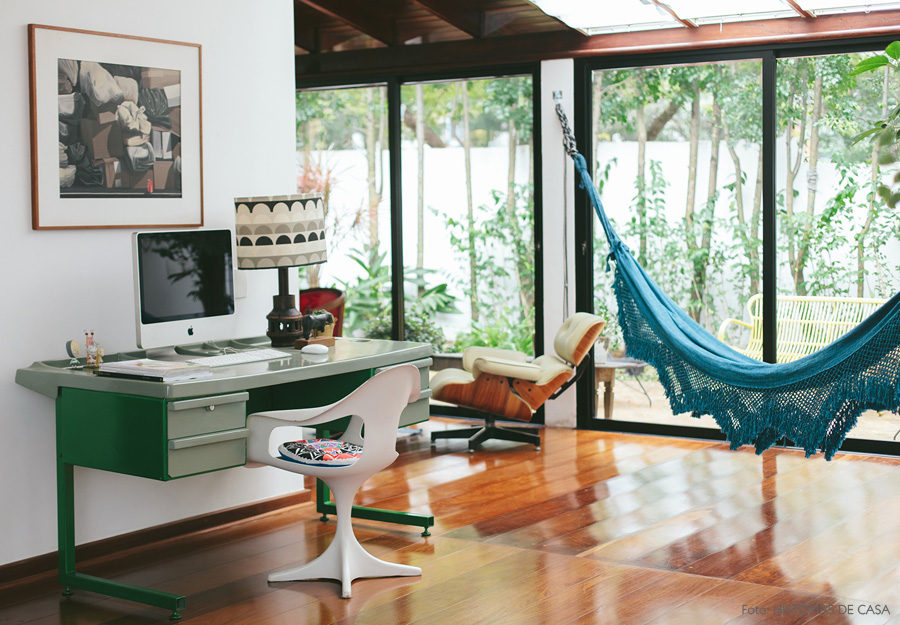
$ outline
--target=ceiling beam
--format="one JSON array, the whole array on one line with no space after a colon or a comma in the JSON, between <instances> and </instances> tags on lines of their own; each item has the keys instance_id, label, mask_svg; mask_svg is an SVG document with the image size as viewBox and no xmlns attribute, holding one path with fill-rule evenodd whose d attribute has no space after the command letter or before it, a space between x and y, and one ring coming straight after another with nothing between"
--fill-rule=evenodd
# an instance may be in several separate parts
<instances>
[{"instance_id":1,"label":"ceiling beam","mask_svg":"<svg viewBox=\"0 0 900 625\"><path fill-rule=\"evenodd\" d=\"M375 2L363 0L297 0L302 4L312 8L319 12L349 25L361 32L389 46L396 44L396 31L394 21L395 15L400 3L383 1Z\"/></svg>"},{"instance_id":2,"label":"ceiling beam","mask_svg":"<svg viewBox=\"0 0 900 625\"><path fill-rule=\"evenodd\" d=\"M413 0L419 5L426 9L434 15L459 30L475 38L480 38L484 36L484 12L466 4L453 0Z\"/></svg>"},{"instance_id":3,"label":"ceiling beam","mask_svg":"<svg viewBox=\"0 0 900 625\"><path fill-rule=\"evenodd\" d=\"M560 58L604 56L722 48L740 46L898 35L900 31L900 9L875 12L827 15L815 19L787 18L703 25L693 28L677 28L598 35L587 38L573 31L563 31L383 48L366 50L300 55L295 58L297 87L340 83L347 80L379 80L389 76L479 67L487 65L498 66Z\"/></svg>"},{"instance_id":4,"label":"ceiling beam","mask_svg":"<svg viewBox=\"0 0 900 625\"><path fill-rule=\"evenodd\" d=\"M802 17L809 19L814 19L816 16L808 10L804 9L794 0L786 0L784 1L794 9L796 13Z\"/></svg>"},{"instance_id":5,"label":"ceiling beam","mask_svg":"<svg viewBox=\"0 0 900 625\"><path fill-rule=\"evenodd\" d=\"M687 28L697 28L697 24L690 20L681 17L667 4L658 0L651 0L652 3L663 10L668 13L677 21Z\"/></svg>"}]
</instances>

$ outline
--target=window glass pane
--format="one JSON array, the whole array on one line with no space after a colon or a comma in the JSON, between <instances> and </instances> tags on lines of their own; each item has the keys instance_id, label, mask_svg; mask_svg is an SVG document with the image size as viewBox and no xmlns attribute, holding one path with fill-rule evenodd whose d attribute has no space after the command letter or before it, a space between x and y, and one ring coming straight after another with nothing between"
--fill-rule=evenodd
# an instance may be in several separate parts
<instances>
[{"instance_id":1,"label":"window glass pane","mask_svg":"<svg viewBox=\"0 0 900 625\"><path fill-rule=\"evenodd\" d=\"M831 343L860 322L900 288L900 210L890 208L876 190L880 181L890 182L897 165L879 166L877 143L867 139L854 143L853 136L873 125L874 120L884 118L898 102L900 72L883 70L850 76L855 65L870 54L843 54L782 59L777 64L778 113L776 146L778 229L778 358L781 363L797 359ZM850 437L890 440L900 428L900 417L891 413L880 415L872 411L863 414Z\"/></svg>"},{"instance_id":2,"label":"window glass pane","mask_svg":"<svg viewBox=\"0 0 900 625\"><path fill-rule=\"evenodd\" d=\"M389 201L390 191L387 116L387 92L384 86L297 92L296 97L297 125L297 188L299 192L320 191L326 197L326 234L329 260L324 264L300 268L301 288L336 288L346 293L343 330L345 336L357 335L390 338L391 322L390 217Z\"/></svg>"},{"instance_id":3,"label":"window glass pane","mask_svg":"<svg viewBox=\"0 0 900 625\"><path fill-rule=\"evenodd\" d=\"M676 66L596 71L593 76L594 178L600 188L605 208L619 234L661 289L710 332L739 349L754 351L756 333L743 324L751 321L743 311L754 295L761 292L761 61L755 60ZM652 367L620 361L625 352L615 315L616 305L611 286L612 272L605 271L608 248L600 226L595 220L595 311L607 319L608 360L598 353L595 374L598 396L598 419L611 412L613 419L699 427L717 427L710 416L673 415L655 372ZM736 317L741 323L725 322Z\"/></svg>"},{"instance_id":4,"label":"window glass pane","mask_svg":"<svg viewBox=\"0 0 900 625\"><path fill-rule=\"evenodd\" d=\"M407 339L432 341L438 351L458 352L470 345L486 345L533 353L534 327L534 216L532 139L532 81L530 76L494 78L425 84L410 84L402 86L403 120L402 177L403 183L403 245Z\"/></svg>"}]
</instances>

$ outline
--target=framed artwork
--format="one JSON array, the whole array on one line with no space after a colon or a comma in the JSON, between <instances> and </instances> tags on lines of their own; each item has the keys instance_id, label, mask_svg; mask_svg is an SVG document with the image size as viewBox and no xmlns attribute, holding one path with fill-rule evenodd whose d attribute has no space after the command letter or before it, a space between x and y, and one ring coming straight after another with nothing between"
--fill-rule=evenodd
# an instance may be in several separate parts
<instances>
[{"instance_id":1,"label":"framed artwork","mask_svg":"<svg viewBox=\"0 0 900 625\"><path fill-rule=\"evenodd\" d=\"M31 123L32 215L34 229L174 227L202 226L203 222L201 83L201 46L197 44L32 24L28 26Z\"/></svg>"}]
</instances>

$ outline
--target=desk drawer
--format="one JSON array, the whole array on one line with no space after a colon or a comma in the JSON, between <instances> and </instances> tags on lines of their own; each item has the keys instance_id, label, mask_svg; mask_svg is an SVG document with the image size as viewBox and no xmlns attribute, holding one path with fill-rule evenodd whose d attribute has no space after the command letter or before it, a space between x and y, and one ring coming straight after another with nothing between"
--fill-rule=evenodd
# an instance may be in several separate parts
<instances>
[{"instance_id":1,"label":"desk drawer","mask_svg":"<svg viewBox=\"0 0 900 625\"><path fill-rule=\"evenodd\" d=\"M246 418L246 402L250 396L245 392L235 393L169 402L167 408L167 439L175 439L200 434L244 427Z\"/></svg>"},{"instance_id":2,"label":"desk drawer","mask_svg":"<svg viewBox=\"0 0 900 625\"><path fill-rule=\"evenodd\" d=\"M430 388L430 383L429 368L433 362L431 358L422 359L385 367L375 368L374 373L376 374L392 367L411 364L419 368L420 374L420 388L424 390Z\"/></svg>"},{"instance_id":3,"label":"desk drawer","mask_svg":"<svg viewBox=\"0 0 900 625\"><path fill-rule=\"evenodd\" d=\"M175 478L242 465L246 463L246 439L248 435L247 427L230 430L168 440L168 477Z\"/></svg>"},{"instance_id":4,"label":"desk drawer","mask_svg":"<svg viewBox=\"0 0 900 625\"><path fill-rule=\"evenodd\" d=\"M401 414L399 424L402 427L429 420L430 415L429 410L429 400L431 396L431 389L423 389L419 400L408 405Z\"/></svg>"}]
</instances>

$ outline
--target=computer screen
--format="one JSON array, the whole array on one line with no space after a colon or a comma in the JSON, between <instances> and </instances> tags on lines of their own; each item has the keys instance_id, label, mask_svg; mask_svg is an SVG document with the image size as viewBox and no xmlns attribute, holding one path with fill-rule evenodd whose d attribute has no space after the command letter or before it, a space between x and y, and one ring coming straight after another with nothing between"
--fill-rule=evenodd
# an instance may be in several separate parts
<instances>
[{"instance_id":1,"label":"computer screen","mask_svg":"<svg viewBox=\"0 0 900 625\"><path fill-rule=\"evenodd\" d=\"M220 317L233 317L234 307L232 234L230 230L197 230L193 231L137 232L134 238L136 307L138 345L146 348L230 337L228 327L215 320Z\"/></svg>"}]
</instances>

